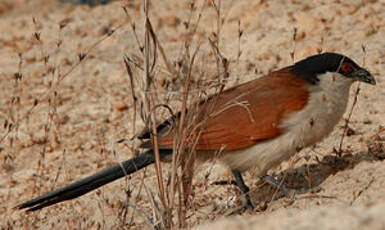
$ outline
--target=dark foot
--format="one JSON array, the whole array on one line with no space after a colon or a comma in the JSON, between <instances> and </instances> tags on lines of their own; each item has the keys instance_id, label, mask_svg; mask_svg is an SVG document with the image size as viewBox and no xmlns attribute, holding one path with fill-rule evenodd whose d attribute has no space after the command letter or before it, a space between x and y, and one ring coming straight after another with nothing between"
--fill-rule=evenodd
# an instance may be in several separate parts
<instances>
[{"instance_id":1,"label":"dark foot","mask_svg":"<svg viewBox=\"0 0 385 230\"><path fill-rule=\"evenodd\" d=\"M66 3L70 3L74 5L78 5L85 4L90 5L88 6L93 7L99 4L103 4L101 5L107 4L109 0L59 0L62 2Z\"/></svg>"},{"instance_id":2,"label":"dark foot","mask_svg":"<svg viewBox=\"0 0 385 230\"><path fill-rule=\"evenodd\" d=\"M234 180L218 180L220 181L215 181L212 183L210 184L213 185L237 185L236 181Z\"/></svg>"},{"instance_id":3,"label":"dark foot","mask_svg":"<svg viewBox=\"0 0 385 230\"><path fill-rule=\"evenodd\" d=\"M292 200L293 201L295 200L295 196L299 194L303 194L317 192L324 190L321 187L317 186L309 188L295 189L293 189L269 175L264 175L266 176L261 177L262 181L271 185L277 188L279 191L275 196L275 198L286 197Z\"/></svg>"},{"instance_id":4,"label":"dark foot","mask_svg":"<svg viewBox=\"0 0 385 230\"><path fill-rule=\"evenodd\" d=\"M234 170L231 172L233 172L235 180L235 183L241 191L242 192L243 200L242 205L237 209L229 214L227 215L229 216L234 215L238 215L243 213L247 209L254 210L254 206L250 199L249 192L250 191L249 188L245 184L241 174L238 170Z\"/></svg>"},{"instance_id":5,"label":"dark foot","mask_svg":"<svg viewBox=\"0 0 385 230\"><path fill-rule=\"evenodd\" d=\"M249 195L247 193L244 197L244 202L243 200L242 205L235 210L233 211L229 214L227 216L237 215L241 215L242 214L248 209L251 211L253 211L255 207L254 206L250 199Z\"/></svg>"}]
</instances>

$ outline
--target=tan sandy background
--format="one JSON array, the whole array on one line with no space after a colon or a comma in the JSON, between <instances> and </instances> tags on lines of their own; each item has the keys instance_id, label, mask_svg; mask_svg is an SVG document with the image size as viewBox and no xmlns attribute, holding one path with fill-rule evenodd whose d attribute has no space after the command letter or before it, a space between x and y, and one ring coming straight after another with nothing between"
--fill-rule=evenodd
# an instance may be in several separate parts
<instances>
[{"instance_id":1,"label":"tan sandy background","mask_svg":"<svg viewBox=\"0 0 385 230\"><path fill-rule=\"evenodd\" d=\"M133 109L128 79L123 60L124 55L140 60L140 52L131 26L134 22L140 43L143 36L143 13L140 1L115 1L107 5L93 7L69 5L52 0L0 0L0 229L149 229L147 216L153 216L148 194L158 195L153 165L144 173L137 173L128 180L121 180L75 200L66 202L34 213L26 213L12 208L21 202L85 176L132 156L131 142L117 143L123 138L128 139L133 135L132 122ZM310 185L324 188L320 193L299 195L293 203L287 198L273 200L264 211L247 212L241 216L226 218L225 214L238 204L237 189L232 186L214 186L213 181L231 178L219 164L206 164L198 168L193 187L192 206L187 215L186 228L211 229L385 229L385 189L385 145L385 0L341 1L323 0L309 1L281 0L267 1L223 1L221 5L222 24L219 35L219 49L230 61L230 78L245 81L293 63L290 53L294 53L295 61L322 50L344 53L371 71L377 80L377 87L362 85L349 126L349 134L345 137L341 157L336 156L334 149L338 149L344 124L343 119L331 136L313 148L303 150L291 160L270 172L279 178L286 177L288 184L298 187ZM185 25L189 20L194 24L201 13L201 18L194 36L194 44L202 43L196 67L202 72L216 66L207 39L217 32L217 15L213 6L205 1L195 1L197 11L189 11L189 1L168 1L151 1L150 17L158 37L172 63L177 63L184 43L191 35ZM266 185L260 185L251 170L245 176L246 183L251 187L253 200L263 200L274 195L273 189ZM126 199L125 188L130 188L132 195L129 200L136 210L130 208L127 216L122 215L122 205ZM167 76L160 68L157 72L167 82L175 83L175 90L180 90L180 84ZM79 64L79 55L87 53L87 58ZM296 41L293 40L293 28L297 28ZM144 126L138 118L136 130ZM357 85L352 86L352 100ZM239 28L243 33L239 39ZM126 7L127 15L121 7Z\"/></svg>"}]
</instances>

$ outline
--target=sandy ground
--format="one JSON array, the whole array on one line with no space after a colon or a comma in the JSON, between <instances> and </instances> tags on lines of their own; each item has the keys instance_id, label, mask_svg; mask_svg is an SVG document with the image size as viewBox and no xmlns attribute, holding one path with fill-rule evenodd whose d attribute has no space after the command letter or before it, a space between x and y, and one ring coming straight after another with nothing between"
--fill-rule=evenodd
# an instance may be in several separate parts
<instances>
[{"instance_id":1,"label":"sandy ground","mask_svg":"<svg viewBox=\"0 0 385 230\"><path fill-rule=\"evenodd\" d=\"M151 193L157 196L157 185L153 167L131 177L104 187L83 197L32 213L15 210L16 205L35 196L83 177L133 155L130 141L117 142L124 138L129 139L133 134L132 120L133 110L129 84L123 61L124 54L138 61L141 55L131 25L133 21L141 44L143 35L143 15L140 1L115 1L109 4L92 8L41 0L0 0L0 165L0 229L136 229L149 228L149 216L153 215L149 197ZM303 150L291 160L270 172L279 178L286 177L287 183L295 187L320 186L324 189L320 193L297 195L294 203L285 197L272 201L265 210L245 213L241 216L226 218L224 214L238 205L236 187L210 185L213 181L231 178L219 164L206 164L198 168L193 187L192 207L187 211L186 228L214 229L385 229L385 197L383 193L385 185L385 145L385 4L385 0L339 1L326 0L308 1L240 1L222 1L221 8L222 25L219 34L219 48L222 54L230 60L230 78L245 81L293 63L290 53L298 60L322 50L344 53L369 69L377 79L377 87L360 84L361 91L349 125L349 132L344 141L341 157L337 157L333 149L338 149L344 124L343 119L331 136L313 148ZM190 13L188 1L152 1L150 16L156 32L171 62L176 63L181 54L183 43L191 38L191 31L184 26L189 20L196 24L198 15L202 14L192 46L202 43L198 56L197 67L201 72L209 71L216 64L206 38L218 35L216 10L211 5L196 1L197 10ZM273 189L266 185L260 185L251 170L245 176L246 183L252 188L252 199L262 201L274 195ZM180 84L165 74L164 67L156 70L162 82L174 83L175 90L181 90ZM135 209L129 208L127 216L121 211L126 199L125 188L133 192L128 200ZM136 131L145 126L138 118ZM297 28L296 41L292 40L294 28ZM88 55L78 66L79 56ZM352 100L354 95L355 84L352 88ZM239 40L239 27L243 32ZM126 6L127 14L121 9Z\"/></svg>"}]
</instances>

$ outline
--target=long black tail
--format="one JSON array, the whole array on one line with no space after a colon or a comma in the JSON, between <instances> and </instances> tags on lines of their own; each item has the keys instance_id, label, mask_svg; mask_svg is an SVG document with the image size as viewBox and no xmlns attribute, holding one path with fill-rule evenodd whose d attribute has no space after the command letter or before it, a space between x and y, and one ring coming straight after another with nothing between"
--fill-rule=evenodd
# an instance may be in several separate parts
<instances>
[{"instance_id":1,"label":"long black tail","mask_svg":"<svg viewBox=\"0 0 385 230\"><path fill-rule=\"evenodd\" d=\"M66 200L74 199L113 181L135 172L155 162L155 158L154 154L152 150L149 150L144 153L137 156L131 159L115 165L85 178L53 191L47 193L43 195L28 201L17 206L16 208L21 209L28 208L28 211L33 211L38 210L43 208ZM172 153L172 150L160 150L161 158Z\"/></svg>"}]
</instances>

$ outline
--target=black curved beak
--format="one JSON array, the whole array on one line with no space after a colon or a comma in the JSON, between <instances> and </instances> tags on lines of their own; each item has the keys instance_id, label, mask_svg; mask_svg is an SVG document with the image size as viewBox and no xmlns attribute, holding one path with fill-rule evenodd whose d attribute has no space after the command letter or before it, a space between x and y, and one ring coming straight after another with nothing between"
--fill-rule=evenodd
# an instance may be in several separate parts
<instances>
[{"instance_id":1,"label":"black curved beak","mask_svg":"<svg viewBox=\"0 0 385 230\"><path fill-rule=\"evenodd\" d=\"M376 85L376 81L374 77L365 69L363 68L360 69L355 71L351 74L353 78L359 81L373 85Z\"/></svg>"}]
</instances>

